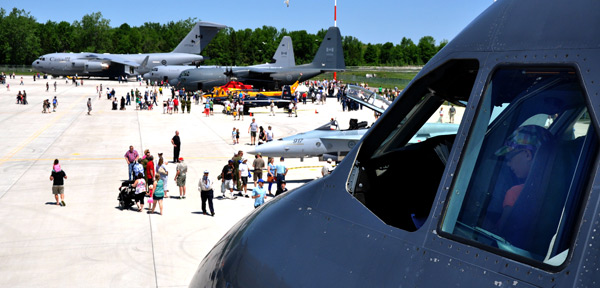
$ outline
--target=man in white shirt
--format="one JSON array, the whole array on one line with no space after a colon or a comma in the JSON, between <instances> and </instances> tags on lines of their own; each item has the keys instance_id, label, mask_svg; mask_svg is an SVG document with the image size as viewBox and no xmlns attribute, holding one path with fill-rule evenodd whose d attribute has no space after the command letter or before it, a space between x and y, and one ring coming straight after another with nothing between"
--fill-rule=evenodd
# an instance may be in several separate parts
<instances>
[{"instance_id":1,"label":"man in white shirt","mask_svg":"<svg viewBox=\"0 0 600 288\"><path fill-rule=\"evenodd\" d=\"M205 169L203 177L199 180L198 188L201 194L202 206L202 210L204 215L209 215L206 211L206 202L208 201L210 212L211 210L211 216L215 216L213 204L212 200L214 195L213 193L212 184L211 180L208 178L209 172L210 171L206 170Z\"/></svg>"},{"instance_id":2,"label":"man in white shirt","mask_svg":"<svg viewBox=\"0 0 600 288\"><path fill-rule=\"evenodd\" d=\"M332 164L331 166L332 160L333 159L329 158L327 159L327 163L323 166L321 171L322 175L322 177L325 177L331 173L332 169Z\"/></svg>"},{"instance_id":3,"label":"man in white shirt","mask_svg":"<svg viewBox=\"0 0 600 288\"><path fill-rule=\"evenodd\" d=\"M272 141L274 137L274 132L273 134L272 127L270 126L268 126L268 131L267 129L266 134L267 142L268 142Z\"/></svg>"}]
</instances>

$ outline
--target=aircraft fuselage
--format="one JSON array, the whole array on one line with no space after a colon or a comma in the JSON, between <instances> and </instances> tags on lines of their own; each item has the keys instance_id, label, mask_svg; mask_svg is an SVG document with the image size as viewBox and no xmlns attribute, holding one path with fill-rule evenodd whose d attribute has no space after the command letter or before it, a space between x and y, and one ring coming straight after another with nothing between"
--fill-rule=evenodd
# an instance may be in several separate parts
<instances>
[{"instance_id":1,"label":"aircraft fuselage","mask_svg":"<svg viewBox=\"0 0 600 288\"><path fill-rule=\"evenodd\" d=\"M139 74L138 67L134 66L141 64L147 56L148 60L146 66L147 69L157 66L173 64L187 64L203 60L203 56L184 53L161 53L139 54L109 54L87 53L54 53L44 55L40 57L32 63L33 67L40 72L57 76L72 76L76 75L80 76L113 77L135 75ZM123 62L113 61L112 57L116 57ZM124 63L133 64L128 65Z\"/></svg>"}]
</instances>

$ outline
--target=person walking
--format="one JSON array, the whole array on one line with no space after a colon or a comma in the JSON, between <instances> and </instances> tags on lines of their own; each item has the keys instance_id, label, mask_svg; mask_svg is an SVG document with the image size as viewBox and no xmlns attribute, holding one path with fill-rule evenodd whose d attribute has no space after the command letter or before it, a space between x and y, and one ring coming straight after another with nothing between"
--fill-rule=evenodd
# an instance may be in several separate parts
<instances>
[{"instance_id":1,"label":"person walking","mask_svg":"<svg viewBox=\"0 0 600 288\"><path fill-rule=\"evenodd\" d=\"M88 110L87 115L91 115L92 107L91 98L88 98L87 105Z\"/></svg>"},{"instance_id":2,"label":"person walking","mask_svg":"<svg viewBox=\"0 0 600 288\"><path fill-rule=\"evenodd\" d=\"M127 150L124 157L128 165L128 180L131 181L135 178L135 174L133 174L133 169L136 162L139 158L138 152L136 151L132 145L131 146L130 144L128 152Z\"/></svg>"},{"instance_id":3,"label":"person walking","mask_svg":"<svg viewBox=\"0 0 600 288\"><path fill-rule=\"evenodd\" d=\"M263 170L265 167L265 163L260 152L255 156L255 159L252 164L254 172L253 178L254 182L254 187L258 186L257 185L257 181L258 179L262 179Z\"/></svg>"},{"instance_id":4,"label":"person walking","mask_svg":"<svg viewBox=\"0 0 600 288\"><path fill-rule=\"evenodd\" d=\"M144 179L144 175L141 173L136 174L136 179L134 183L133 182L133 187L135 187L135 197L134 195L135 202L138 208L137 212L141 212L143 210L144 202L144 198L146 194L146 183Z\"/></svg>"},{"instance_id":5,"label":"person walking","mask_svg":"<svg viewBox=\"0 0 600 288\"><path fill-rule=\"evenodd\" d=\"M171 142L173 146L173 163L178 163L179 156L180 152L181 142L179 135L179 131L175 131L175 135L172 139Z\"/></svg>"},{"instance_id":6,"label":"person walking","mask_svg":"<svg viewBox=\"0 0 600 288\"><path fill-rule=\"evenodd\" d=\"M203 176L200 180L198 186L201 195L202 207L202 211L204 215L209 215L206 211L206 203L207 201L211 213L210 215L213 216L215 215L214 211L213 202L213 198L214 194L212 186L212 182L209 178L209 171L205 169Z\"/></svg>"},{"instance_id":7,"label":"person walking","mask_svg":"<svg viewBox=\"0 0 600 288\"><path fill-rule=\"evenodd\" d=\"M185 163L183 158L179 158L179 162L176 169L176 174L175 178L177 185L179 188L179 192L180 194L179 199L185 199L186 197L186 182L187 164Z\"/></svg>"},{"instance_id":8,"label":"person walking","mask_svg":"<svg viewBox=\"0 0 600 288\"><path fill-rule=\"evenodd\" d=\"M56 205L62 206L66 206L64 199L64 179L67 179L67 175L61 168L58 159L55 159L54 162L52 171L49 179L53 182L52 191L54 195L56 201ZM60 203L59 200L59 194L60 196Z\"/></svg>"},{"instance_id":9,"label":"person walking","mask_svg":"<svg viewBox=\"0 0 600 288\"><path fill-rule=\"evenodd\" d=\"M58 103L57 96L54 96L52 104L53 104L53 112L56 112L56 107L57 109Z\"/></svg>"},{"instance_id":10,"label":"person walking","mask_svg":"<svg viewBox=\"0 0 600 288\"><path fill-rule=\"evenodd\" d=\"M268 176L267 180L269 183L268 189L268 193L270 196L274 196L271 192L271 188L276 179L276 167L274 163L274 158L270 157L268 159Z\"/></svg>"},{"instance_id":11,"label":"person walking","mask_svg":"<svg viewBox=\"0 0 600 288\"><path fill-rule=\"evenodd\" d=\"M454 123L454 118L456 113L456 109L451 103L451 107L449 109L449 123Z\"/></svg>"},{"instance_id":12,"label":"person walking","mask_svg":"<svg viewBox=\"0 0 600 288\"><path fill-rule=\"evenodd\" d=\"M282 189L281 184L284 180L285 182L285 176L287 175L288 169L285 165L284 162L284 157L282 157L281 156L280 161L276 166L276 174L277 186L276 195Z\"/></svg>"},{"instance_id":13,"label":"person walking","mask_svg":"<svg viewBox=\"0 0 600 288\"><path fill-rule=\"evenodd\" d=\"M153 214L155 210L157 202L158 202L159 207L160 211L160 215L163 215L163 199L165 194L164 191L164 183L163 181L158 174L155 177L155 185L154 192L152 196L153 201L152 206L152 208L146 213L151 214Z\"/></svg>"},{"instance_id":14,"label":"person walking","mask_svg":"<svg viewBox=\"0 0 600 288\"><path fill-rule=\"evenodd\" d=\"M255 199L254 206L255 209L264 204L265 201L267 196L266 197L266 192L264 186L263 188L264 182L263 178L258 181L258 186L253 188L252 195L252 199Z\"/></svg>"},{"instance_id":15,"label":"person walking","mask_svg":"<svg viewBox=\"0 0 600 288\"><path fill-rule=\"evenodd\" d=\"M148 187L154 184L154 179L156 174L152 155L148 155L146 158L147 161L145 169L146 182L148 186Z\"/></svg>"},{"instance_id":16,"label":"person walking","mask_svg":"<svg viewBox=\"0 0 600 288\"><path fill-rule=\"evenodd\" d=\"M249 197L247 191L247 185L249 172L249 168L247 164L247 159L245 158L241 160L240 159L241 163L239 163L239 177L240 175L238 182L241 182L241 189L238 194L237 196L244 196L247 198Z\"/></svg>"},{"instance_id":17,"label":"person walking","mask_svg":"<svg viewBox=\"0 0 600 288\"><path fill-rule=\"evenodd\" d=\"M166 166L166 162L164 160L162 156L163 155L162 153L158 153L159 157L159 159L158 163L156 167L157 173L160 177L160 178L163 182L163 188L165 193L164 198L168 198L168 191L169 193L168 186L168 171Z\"/></svg>"},{"instance_id":18,"label":"person walking","mask_svg":"<svg viewBox=\"0 0 600 288\"><path fill-rule=\"evenodd\" d=\"M251 134L251 145L255 145L256 143L256 138L258 129L258 125L255 120L255 118L253 118L251 123L249 126L248 132Z\"/></svg>"},{"instance_id":19,"label":"person walking","mask_svg":"<svg viewBox=\"0 0 600 288\"><path fill-rule=\"evenodd\" d=\"M269 106L270 109L269 116L275 116L274 105L275 107L274 102L273 100L272 100Z\"/></svg>"},{"instance_id":20,"label":"person walking","mask_svg":"<svg viewBox=\"0 0 600 288\"><path fill-rule=\"evenodd\" d=\"M222 183L221 187L221 191L223 195L223 198L228 198L233 200L237 198L233 196L233 160L228 160L228 164L223 167L221 174L221 179ZM226 191L229 190L229 196L227 196Z\"/></svg>"}]
</instances>

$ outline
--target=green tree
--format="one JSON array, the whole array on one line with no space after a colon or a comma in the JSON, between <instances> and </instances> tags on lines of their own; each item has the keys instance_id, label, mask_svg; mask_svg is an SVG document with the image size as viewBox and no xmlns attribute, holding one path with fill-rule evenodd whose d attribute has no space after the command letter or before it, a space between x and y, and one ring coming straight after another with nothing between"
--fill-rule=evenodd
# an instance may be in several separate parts
<instances>
[{"instance_id":1,"label":"green tree","mask_svg":"<svg viewBox=\"0 0 600 288\"><path fill-rule=\"evenodd\" d=\"M81 21L74 21L73 25L75 28L75 36L76 50L79 52L85 52L108 53L114 51L111 39L112 39L112 33L110 25L110 20L104 19L100 11L91 14L87 14L83 16Z\"/></svg>"},{"instance_id":2,"label":"green tree","mask_svg":"<svg viewBox=\"0 0 600 288\"><path fill-rule=\"evenodd\" d=\"M406 63L406 65L421 65L422 63L421 59L420 58L419 50L412 40L405 37L403 37L400 44L400 48L402 49L404 57L404 63Z\"/></svg>"},{"instance_id":3,"label":"green tree","mask_svg":"<svg viewBox=\"0 0 600 288\"><path fill-rule=\"evenodd\" d=\"M437 52L438 50L435 44L435 39L431 36L423 36L419 41L418 45L420 58L423 62L423 64L427 63Z\"/></svg>"},{"instance_id":4,"label":"green tree","mask_svg":"<svg viewBox=\"0 0 600 288\"><path fill-rule=\"evenodd\" d=\"M41 51L40 40L37 32L38 24L34 17L29 14L29 12L15 8L7 15L5 10L0 8L0 36L1 41L0 46L0 62L7 64L30 64L40 55Z\"/></svg>"},{"instance_id":5,"label":"green tree","mask_svg":"<svg viewBox=\"0 0 600 288\"><path fill-rule=\"evenodd\" d=\"M366 46L364 54L364 60L366 65L378 65L379 53L379 52L376 45L373 45L370 43L366 45Z\"/></svg>"},{"instance_id":6,"label":"green tree","mask_svg":"<svg viewBox=\"0 0 600 288\"><path fill-rule=\"evenodd\" d=\"M381 46L380 50L379 59L379 63L385 65L395 64L394 63L394 61L392 57L392 54L394 46L392 42L387 42Z\"/></svg>"},{"instance_id":7,"label":"green tree","mask_svg":"<svg viewBox=\"0 0 600 288\"><path fill-rule=\"evenodd\" d=\"M357 38L350 36L344 36L343 39L342 44L344 55L345 64L348 66L357 66L362 65L363 61L362 48L363 44Z\"/></svg>"}]
</instances>

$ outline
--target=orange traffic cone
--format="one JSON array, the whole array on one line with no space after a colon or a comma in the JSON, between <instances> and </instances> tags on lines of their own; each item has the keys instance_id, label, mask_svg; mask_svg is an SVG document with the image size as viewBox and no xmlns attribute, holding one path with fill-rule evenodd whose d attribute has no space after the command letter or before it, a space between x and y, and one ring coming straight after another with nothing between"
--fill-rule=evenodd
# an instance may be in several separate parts
<instances>
[{"instance_id":1,"label":"orange traffic cone","mask_svg":"<svg viewBox=\"0 0 600 288\"><path fill-rule=\"evenodd\" d=\"M251 118L253 116L252 112L250 112L249 115Z\"/></svg>"},{"instance_id":2,"label":"orange traffic cone","mask_svg":"<svg viewBox=\"0 0 600 288\"><path fill-rule=\"evenodd\" d=\"M318 114L318 112L316 108L315 110L315 114Z\"/></svg>"}]
</instances>

